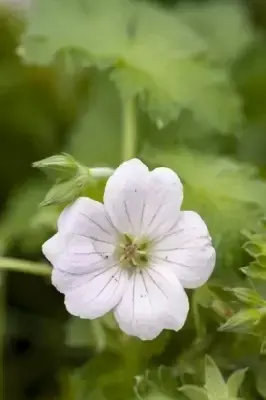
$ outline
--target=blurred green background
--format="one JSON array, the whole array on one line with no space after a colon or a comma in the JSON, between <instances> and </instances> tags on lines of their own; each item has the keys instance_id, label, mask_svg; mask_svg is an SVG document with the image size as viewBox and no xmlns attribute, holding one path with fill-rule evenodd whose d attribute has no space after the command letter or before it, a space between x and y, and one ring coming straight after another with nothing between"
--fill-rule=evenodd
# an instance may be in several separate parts
<instances>
[{"instance_id":1,"label":"blurred green background","mask_svg":"<svg viewBox=\"0 0 266 400\"><path fill-rule=\"evenodd\" d=\"M238 270L248 265L252 258L242 248L244 241L243 230L255 229L266 211L266 2L259 0L246 0L241 2L157 0L149 2L155 7L164 7L164 12L178 12L198 37L203 38L209 46L214 67L219 65L229 74L234 91L228 92L215 109L205 90L193 106L193 114L189 108L181 109L179 117L162 126L154 121L140 105L137 112L138 140L136 144L137 153L149 166L164 165L174 169L182 178L185 188L185 209L197 210L208 223L218 254L217 268L210 284L190 294L192 307L189 319L184 329L178 333L165 332L152 342L145 342L124 336L117 328L110 315L96 321L82 321L70 317L64 308L63 298L50 284L49 277L4 270L5 262L1 258L1 296L0 300L1 352L0 366L3 398L11 400L105 400L148 399L152 400L187 399L175 389L185 383L203 384L202 361L205 354L211 354L226 376L237 368L250 367L241 396L247 400L266 399L266 360L260 349L265 331L262 327L257 336L218 331L218 327L227 319L235 305L222 288L226 286L247 286L249 281ZM110 78L109 71L87 66L69 74L60 59L50 65L41 65L37 62L25 63L17 51L25 28L24 14L0 4L0 256L42 262L41 245L54 231L59 208L55 207L38 208L53 181L31 166L34 161L62 152L68 152L80 162L90 167L101 166L116 167L122 160L122 102L118 88L127 86L124 81L115 85L117 77ZM241 123L229 127L231 100L234 95L241 104ZM102 199L103 183L94 188L88 188L88 194L97 199ZM167 40L166 25L154 28ZM194 78L188 73L188 87L193 86ZM94 40L96 44L105 40L100 33ZM50 15L52 25L57 23L57 18ZM135 378L145 375L147 370L151 371L150 377ZM162 364L166 379L162 384ZM259 288L265 296L264 284ZM113 9L106 0L106 8ZM150 48L156 45L151 40ZM111 15L109 25L113 24Z\"/></svg>"}]
</instances>

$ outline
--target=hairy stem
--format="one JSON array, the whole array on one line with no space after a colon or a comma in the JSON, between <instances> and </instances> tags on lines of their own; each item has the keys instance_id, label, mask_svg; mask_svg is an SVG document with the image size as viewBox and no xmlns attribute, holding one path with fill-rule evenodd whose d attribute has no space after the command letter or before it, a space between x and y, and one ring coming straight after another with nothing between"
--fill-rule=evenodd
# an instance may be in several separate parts
<instances>
[{"instance_id":1,"label":"hairy stem","mask_svg":"<svg viewBox=\"0 0 266 400\"><path fill-rule=\"evenodd\" d=\"M0 257L0 270L9 271L19 272L24 273L28 273L41 276L50 276L51 272L51 268L48 264L44 263L39 263L26 260L15 259L15 258Z\"/></svg>"},{"instance_id":2,"label":"hairy stem","mask_svg":"<svg viewBox=\"0 0 266 400\"><path fill-rule=\"evenodd\" d=\"M136 153L137 141L137 137L136 114L136 106L134 98L130 98L124 102L123 113L123 134L122 153L122 157L123 161L125 161L135 157Z\"/></svg>"}]
</instances>

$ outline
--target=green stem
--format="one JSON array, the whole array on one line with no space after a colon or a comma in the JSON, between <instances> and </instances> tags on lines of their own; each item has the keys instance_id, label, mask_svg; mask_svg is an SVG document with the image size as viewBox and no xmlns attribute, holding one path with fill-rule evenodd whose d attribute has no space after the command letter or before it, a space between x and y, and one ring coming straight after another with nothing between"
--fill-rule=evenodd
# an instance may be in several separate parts
<instances>
[{"instance_id":1,"label":"green stem","mask_svg":"<svg viewBox=\"0 0 266 400\"><path fill-rule=\"evenodd\" d=\"M136 113L136 106L134 98L130 98L124 102L123 113L123 134L122 153L122 157L123 161L125 161L135 157L136 153L137 139Z\"/></svg>"},{"instance_id":2,"label":"green stem","mask_svg":"<svg viewBox=\"0 0 266 400\"><path fill-rule=\"evenodd\" d=\"M15 259L15 258L0 257L0 270L9 271L19 272L24 273L30 273L35 275L44 276L50 276L51 274L51 267L47 264L43 263L39 263L26 260Z\"/></svg>"},{"instance_id":3,"label":"green stem","mask_svg":"<svg viewBox=\"0 0 266 400\"><path fill-rule=\"evenodd\" d=\"M37 263L29 261L10 258L4 257L0 257L0 317L1 321L0 328L0 370L0 393L4 394L4 352L5 346L6 324L6 312L5 308L6 306L5 295L6 275L6 271L14 271L18 272L29 273L41 276L50 276L51 272L51 267L44 263Z\"/></svg>"},{"instance_id":4,"label":"green stem","mask_svg":"<svg viewBox=\"0 0 266 400\"><path fill-rule=\"evenodd\" d=\"M4 356L5 347L6 327L6 309L5 311L6 303L6 295L5 291L6 279L6 274L3 270L0 274L0 316L1 320L0 329L0 363L1 367L0 376L0 393L3 395L2 400L4 396L3 394L4 392L4 367L5 363Z\"/></svg>"}]
</instances>

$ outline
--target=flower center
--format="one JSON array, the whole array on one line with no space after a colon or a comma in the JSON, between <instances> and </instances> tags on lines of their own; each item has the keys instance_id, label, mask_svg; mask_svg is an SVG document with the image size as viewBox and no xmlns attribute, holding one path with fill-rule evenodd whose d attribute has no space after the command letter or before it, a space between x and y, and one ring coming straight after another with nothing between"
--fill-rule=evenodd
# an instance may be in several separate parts
<instances>
[{"instance_id":1,"label":"flower center","mask_svg":"<svg viewBox=\"0 0 266 400\"><path fill-rule=\"evenodd\" d=\"M123 234L120 239L119 244L116 251L120 264L125 267L142 267L146 265L148 261L148 245L149 243L146 238L134 238L127 234Z\"/></svg>"},{"instance_id":2,"label":"flower center","mask_svg":"<svg viewBox=\"0 0 266 400\"><path fill-rule=\"evenodd\" d=\"M133 259L137 256L138 252L138 249L136 244L127 244L123 247L124 253L124 258L128 260Z\"/></svg>"}]
</instances>

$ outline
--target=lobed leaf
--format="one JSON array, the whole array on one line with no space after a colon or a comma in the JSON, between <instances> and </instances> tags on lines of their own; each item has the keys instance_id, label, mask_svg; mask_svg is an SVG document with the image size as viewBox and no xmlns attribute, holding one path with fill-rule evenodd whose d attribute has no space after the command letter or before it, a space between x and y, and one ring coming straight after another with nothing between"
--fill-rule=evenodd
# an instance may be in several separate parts
<instances>
[{"instance_id":1,"label":"lobed leaf","mask_svg":"<svg viewBox=\"0 0 266 400\"><path fill-rule=\"evenodd\" d=\"M22 45L24 49L24 57L28 62L42 64L48 64L52 62L57 54L61 51L68 51L70 56L72 51L78 51L83 60L83 65L90 66L92 62L100 65L107 66L115 60L123 50L127 41L127 33L126 28L128 21L127 15L129 6L127 1L113 0L107 3L103 0L97 1L97 4L90 0L79 0L75 1L71 0L48 0L44 2L41 0L35 0L32 4L28 11L27 20L27 28ZM51 23L51 15L54 19L55 23ZM76 53L72 56L77 57Z\"/></svg>"},{"instance_id":2,"label":"lobed leaf","mask_svg":"<svg viewBox=\"0 0 266 400\"><path fill-rule=\"evenodd\" d=\"M123 97L138 96L142 107L150 116L162 126L172 120L178 118L182 109L188 109L192 111L196 119L213 128L228 132L241 122L241 102L226 68L211 61L208 55L208 45L205 40L175 13L150 5L124 0L113 0L107 3L103 0L95 2L91 0L46 0L48 1L36 0L30 8L27 19L28 23L23 42L23 53L26 60L31 63L48 64L59 58L67 70L89 66L95 66L99 68L110 68L111 76ZM51 23L52 15L56 23Z\"/></svg>"},{"instance_id":3,"label":"lobed leaf","mask_svg":"<svg viewBox=\"0 0 266 400\"><path fill-rule=\"evenodd\" d=\"M215 400L221 398L227 398L228 396L228 390L227 386L219 369L214 361L210 356L206 356L205 359L205 387L208 394L208 399L211 400Z\"/></svg>"},{"instance_id":4,"label":"lobed leaf","mask_svg":"<svg viewBox=\"0 0 266 400\"><path fill-rule=\"evenodd\" d=\"M227 381L228 392L230 397L235 398L237 398L241 386L244 380L247 370L247 368L243 368L245 369L238 370L232 373Z\"/></svg>"},{"instance_id":5,"label":"lobed leaf","mask_svg":"<svg viewBox=\"0 0 266 400\"><path fill-rule=\"evenodd\" d=\"M206 42L210 51L210 55L215 59L226 63L234 61L240 55L253 43L255 35L250 22L247 9L244 4L238 1L222 1L217 0L203 4L199 7L192 6L188 7L181 6L177 8L177 12L181 18L199 34Z\"/></svg>"},{"instance_id":6,"label":"lobed leaf","mask_svg":"<svg viewBox=\"0 0 266 400\"><path fill-rule=\"evenodd\" d=\"M183 385L179 390L183 393L184 393L187 398L191 400L208 400L208 397L206 392L205 389L195 385Z\"/></svg>"},{"instance_id":7,"label":"lobed leaf","mask_svg":"<svg viewBox=\"0 0 266 400\"><path fill-rule=\"evenodd\" d=\"M238 312L233 316L226 321L226 323L221 326L220 326L219 330L222 331L237 331L243 327L246 327L251 331L254 326L260 322L262 315L262 313L257 309L245 309Z\"/></svg>"},{"instance_id":8,"label":"lobed leaf","mask_svg":"<svg viewBox=\"0 0 266 400\"><path fill-rule=\"evenodd\" d=\"M232 293L242 302L248 305L257 307L261 307L266 306L266 300L265 300L261 297L259 293L252 289L246 288L228 288L224 289Z\"/></svg>"}]
</instances>

